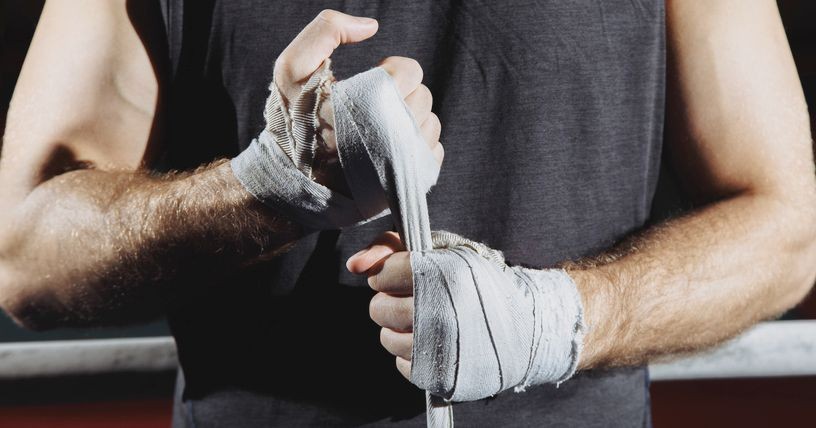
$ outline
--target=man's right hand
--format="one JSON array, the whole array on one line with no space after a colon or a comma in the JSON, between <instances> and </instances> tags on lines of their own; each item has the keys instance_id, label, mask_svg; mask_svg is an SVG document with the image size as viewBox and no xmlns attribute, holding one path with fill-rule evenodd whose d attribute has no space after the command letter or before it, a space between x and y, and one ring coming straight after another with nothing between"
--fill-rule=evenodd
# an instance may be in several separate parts
<instances>
[{"instance_id":1,"label":"man's right hand","mask_svg":"<svg viewBox=\"0 0 816 428\"><path fill-rule=\"evenodd\" d=\"M210 284L225 273L232 272L260 256L279 251L302 234L300 227L281 215L264 207L235 178L230 163L218 162L181 174L145 174L142 170L150 165L148 142L158 98L157 77L124 0L101 0L77 3L47 2L15 88L0 158L0 307L23 325L33 328L118 324L151 318L163 312L163 299L177 291L178 284ZM326 11L287 48L276 71L283 84L296 88L339 45L369 38L376 30L376 23ZM428 141L438 141L439 124L430 111L430 94L420 84L421 72L413 61L393 58L381 64L395 79ZM139 26L150 35L161 33L161 11L154 7ZM53 63L62 64L55 74ZM65 254L84 254L79 259Z\"/></svg>"},{"instance_id":2,"label":"man's right hand","mask_svg":"<svg viewBox=\"0 0 816 428\"><path fill-rule=\"evenodd\" d=\"M286 103L295 99L300 93L303 86L330 56L339 45L360 42L373 36L379 27L377 21L370 18L356 17L332 10L324 10L298 34L276 60L274 72L274 79ZM440 165L445 154L439 140L441 128L439 119L431 110L433 99L430 91L422 82L423 72L417 61L402 57L388 57L378 65L389 73L408 106L426 141ZM317 147L313 173L316 181L332 189L348 194L344 177L337 158L333 116L330 102L323 102L319 114L320 122L325 125L320 129L323 144Z\"/></svg>"}]
</instances>

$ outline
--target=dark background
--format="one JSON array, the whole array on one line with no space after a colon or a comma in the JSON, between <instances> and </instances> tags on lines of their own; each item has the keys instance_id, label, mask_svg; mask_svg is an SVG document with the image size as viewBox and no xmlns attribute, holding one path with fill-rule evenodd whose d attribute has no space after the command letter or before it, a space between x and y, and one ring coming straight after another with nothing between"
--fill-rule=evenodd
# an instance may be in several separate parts
<instances>
[{"instance_id":1,"label":"dark background","mask_svg":"<svg viewBox=\"0 0 816 428\"><path fill-rule=\"evenodd\" d=\"M162 373L153 375L133 374L87 378L56 379L8 383L0 382L0 426L128 426L139 427L168 426L169 420L173 373ZM794 378L664 382L652 384L654 422L657 427L713 426L759 427L764 426L816 426L816 377ZM0 0L0 134L5 128L5 119L9 101L43 2L39 0ZM811 114L811 125L813 129L816 94L816 2L809 0L778 0L779 5ZM0 342L41 340L168 335L166 325L161 321L137 327L72 330L67 329L41 333L27 332L15 326L4 314L0 314ZM660 218L684 205L681 194L677 191L670 171L663 171L654 214ZM816 319L816 298L812 295L804 303L785 315L785 319Z\"/></svg>"}]
</instances>

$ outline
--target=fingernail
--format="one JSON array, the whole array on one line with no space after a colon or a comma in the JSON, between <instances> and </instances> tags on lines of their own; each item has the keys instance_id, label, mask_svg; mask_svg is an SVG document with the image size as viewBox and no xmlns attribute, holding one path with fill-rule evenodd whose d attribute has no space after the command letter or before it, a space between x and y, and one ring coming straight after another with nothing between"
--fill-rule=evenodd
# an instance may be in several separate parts
<instances>
[{"instance_id":1,"label":"fingernail","mask_svg":"<svg viewBox=\"0 0 816 428\"><path fill-rule=\"evenodd\" d=\"M364 248L351 256L347 259L346 266L347 270L350 272L355 273L351 271L350 265L353 259L354 259L360 256L365 253L368 249L369 248Z\"/></svg>"}]
</instances>

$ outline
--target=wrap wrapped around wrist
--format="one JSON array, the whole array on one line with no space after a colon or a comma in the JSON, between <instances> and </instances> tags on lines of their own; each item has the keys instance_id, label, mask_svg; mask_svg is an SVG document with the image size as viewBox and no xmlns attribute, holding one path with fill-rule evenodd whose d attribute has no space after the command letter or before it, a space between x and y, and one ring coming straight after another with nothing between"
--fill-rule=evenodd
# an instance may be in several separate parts
<instances>
[{"instance_id":1,"label":"wrap wrapped around wrist","mask_svg":"<svg viewBox=\"0 0 816 428\"><path fill-rule=\"evenodd\" d=\"M452 401L469 401L488 397L510 388L522 391L528 386L546 383L559 383L574 375L579 359L584 330L581 300L574 282L566 272L556 269L540 270L507 266L501 252L449 232L433 232L434 250L411 253L415 300L412 380L417 386Z\"/></svg>"},{"instance_id":2,"label":"wrap wrapped around wrist","mask_svg":"<svg viewBox=\"0 0 816 428\"><path fill-rule=\"evenodd\" d=\"M267 127L250 147L232 161L233 172L246 189L263 203L280 211L306 227L316 230L348 227L390 212L411 259L414 282L414 339L411 380L426 392L428 426L452 427L454 415L448 401L481 399L512 387L522 391L528 385L567 380L575 371L581 347L583 330L581 301L574 283L563 270L537 270L507 266L501 252L448 232L431 233L426 195L439 175L439 167L389 74L379 67L328 86L327 68L312 77L292 109L288 109L274 84L267 108ZM311 168L319 133L317 115L320 102L331 100L339 160L351 194L347 197L313 181Z\"/></svg>"},{"instance_id":3,"label":"wrap wrapped around wrist","mask_svg":"<svg viewBox=\"0 0 816 428\"><path fill-rule=\"evenodd\" d=\"M403 166L414 168L421 179L415 193L423 197L435 183L439 173L439 167L389 74L378 67L333 84L328 59L304 85L299 96L288 106L274 81L270 86L270 93L265 110L266 127L247 149L231 161L233 174L255 198L307 228L314 230L338 229L357 225L388 214L389 195L393 193L379 160L385 157L404 159ZM320 120L318 113L321 103L331 101L333 112L338 154L351 195L347 196L314 181L312 168L319 139ZM396 170L395 177L405 175Z\"/></svg>"}]
</instances>

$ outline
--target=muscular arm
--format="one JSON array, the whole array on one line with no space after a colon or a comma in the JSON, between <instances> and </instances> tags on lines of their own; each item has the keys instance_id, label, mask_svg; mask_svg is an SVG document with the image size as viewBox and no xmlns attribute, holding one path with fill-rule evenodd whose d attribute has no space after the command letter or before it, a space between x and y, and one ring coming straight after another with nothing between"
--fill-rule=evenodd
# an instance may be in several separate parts
<instances>
[{"instance_id":1,"label":"muscular arm","mask_svg":"<svg viewBox=\"0 0 816 428\"><path fill-rule=\"evenodd\" d=\"M648 230L602 256L568 267L583 296L589 330L581 364L582 368L645 363L652 356L695 350L729 338L759 320L775 316L799 302L813 285L816 263L816 185L807 110L775 3L769 0L745 2L737 0L701 1L667 1L669 55L667 137L668 151L681 178L702 207L685 216Z\"/></svg>"},{"instance_id":2,"label":"muscular arm","mask_svg":"<svg viewBox=\"0 0 816 428\"><path fill-rule=\"evenodd\" d=\"M186 173L151 175L144 170L155 142L149 139L156 115L159 86L148 52L134 26L147 33L161 25L158 14L145 12L129 16L125 1L50 1L46 4L12 100L0 164L0 305L22 324L32 328L124 322L149 318L160 313L172 281L192 280L201 283L298 237L298 227L282 219L255 201L232 175L229 164L221 162Z\"/></svg>"},{"instance_id":3,"label":"muscular arm","mask_svg":"<svg viewBox=\"0 0 816 428\"><path fill-rule=\"evenodd\" d=\"M581 295L588 329L579 363L579 369L643 364L653 357L696 350L730 338L759 320L775 316L801 301L816 280L816 181L807 110L775 3L771 0L673 0L667 2L669 58L666 143L676 169L699 207L683 217L649 228L596 258L565 264ZM411 260L395 233L388 233L346 262L350 272L369 275L369 283L377 292L370 304L371 318L381 326L381 344L396 357L396 368L410 380L414 322ZM455 287L468 287L467 281L456 281ZM574 331L555 333L572 338Z\"/></svg>"},{"instance_id":4,"label":"muscular arm","mask_svg":"<svg viewBox=\"0 0 816 428\"><path fill-rule=\"evenodd\" d=\"M222 160L190 172L157 175L146 172L156 142L149 137L158 117L159 82L149 60L152 32L162 23L154 2L91 0L73 2L53 0L46 5L19 80L11 106L0 167L0 306L25 326L34 328L127 322L156 316L178 292L180 284L206 288L216 279L275 253L302 234L301 227L258 202L236 178L230 164ZM377 21L325 10L306 26L281 53L274 66L274 80L284 100L295 100L303 85L340 44L360 42L377 32ZM389 56L378 65L390 75L439 162L442 158L438 119L431 112L432 96L422 82L422 70L415 60ZM313 161L315 181L338 190L344 187L335 152L325 150ZM323 138L329 144L333 139L331 115L327 115ZM253 158L243 162L261 162L252 167L264 172L267 159Z\"/></svg>"},{"instance_id":5,"label":"muscular arm","mask_svg":"<svg viewBox=\"0 0 816 428\"><path fill-rule=\"evenodd\" d=\"M3 307L25 326L32 328L134 322L159 315L179 283L204 287L224 273L234 271L247 261L278 249L298 236L297 226L277 217L248 194L234 178L228 163L218 162L193 172L154 177L140 172L116 172L92 169L78 170L59 175L38 186L4 217L1 277Z\"/></svg>"}]
</instances>

